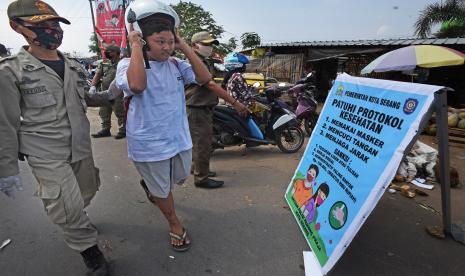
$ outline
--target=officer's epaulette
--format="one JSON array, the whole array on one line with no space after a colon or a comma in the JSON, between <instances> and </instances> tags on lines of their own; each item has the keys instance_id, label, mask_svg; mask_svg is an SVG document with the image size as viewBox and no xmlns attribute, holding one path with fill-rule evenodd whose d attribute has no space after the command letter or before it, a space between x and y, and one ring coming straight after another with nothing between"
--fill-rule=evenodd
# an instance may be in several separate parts
<instances>
[{"instance_id":1,"label":"officer's epaulette","mask_svg":"<svg viewBox=\"0 0 465 276\"><path fill-rule=\"evenodd\" d=\"M68 57L68 60L75 64L76 67L80 68L85 69L85 66L76 58L72 57Z\"/></svg>"},{"instance_id":2,"label":"officer's epaulette","mask_svg":"<svg viewBox=\"0 0 465 276\"><path fill-rule=\"evenodd\" d=\"M80 63L80 61L75 57L68 57L68 59L73 61L76 62Z\"/></svg>"},{"instance_id":3,"label":"officer's epaulette","mask_svg":"<svg viewBox=\"0 0 465 276\"><path fill-rule=\"evenodd\" d=\"M74 57L68 57L68 61L69 60L73 62L77 63L81 65L82 64L79 59L78 59Z\"/></svg>"},{"instance_id":4,"label":"officer's epaulette","mask_svg":"<svg viewBox=\"0 0 465 276\"><path fill-rule=\"evenodd\" d=\"M12 55L0 58L0 63L1 63L8 60L16 59L17 57L16 53L15 55Z\"/></svg>"}]
</instances>

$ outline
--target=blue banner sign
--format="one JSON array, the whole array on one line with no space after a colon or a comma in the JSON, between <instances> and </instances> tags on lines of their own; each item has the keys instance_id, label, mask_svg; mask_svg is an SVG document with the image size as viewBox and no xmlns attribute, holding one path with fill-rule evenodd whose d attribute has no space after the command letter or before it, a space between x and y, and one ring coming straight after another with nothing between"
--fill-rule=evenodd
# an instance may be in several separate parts
<instances>
[{"instance_id":1,"label":"blue banner sign","mask_svg":"<svg viewBox=\"0 0 465 276\"><path fill-rule=\"evenodd\" d=\"M420 122L429 109L434 99L434 93L443 87L373 79L352 77L346 74L338 76L329 94L314 131L308 144L304 155L285 193L285 197L316 259L319 267L312 268L324 275L332 268L349 244L377 203L394 176L406 148L415 136L418 130Z\"/></svg>"}]
</instances>

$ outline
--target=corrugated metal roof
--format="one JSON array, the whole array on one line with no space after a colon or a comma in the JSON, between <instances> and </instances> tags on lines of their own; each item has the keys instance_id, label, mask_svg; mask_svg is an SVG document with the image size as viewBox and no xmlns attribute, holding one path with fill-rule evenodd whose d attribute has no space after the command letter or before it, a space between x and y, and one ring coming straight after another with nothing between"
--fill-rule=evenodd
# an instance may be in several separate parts
<instances>
[{"instance_id":1,"label":"corrugated metal roof","mask_svg":"<svg viewBox=\"0 0 465 276\"><path fill-rule=\"evenodd\" d=\"M417 45L421 44L428 45L465 45L465 38L444 38L440 39L436 38L419 39L413 38L407 38L405 39L393 39L371 40L356 40L324 41L314 41L275 43L262 44L258 47L300 47L339 46L379 46L402 45Z\"/></svg>"}]
</instances>

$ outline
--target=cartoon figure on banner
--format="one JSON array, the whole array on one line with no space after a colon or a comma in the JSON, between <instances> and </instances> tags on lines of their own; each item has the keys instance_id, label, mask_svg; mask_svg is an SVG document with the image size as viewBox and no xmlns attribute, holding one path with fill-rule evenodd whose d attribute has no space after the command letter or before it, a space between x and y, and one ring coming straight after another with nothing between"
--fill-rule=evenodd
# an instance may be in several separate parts
<instances>
[{"instance_id":1,"label":"cartoon figure on banner","mask_svg":"<svg viewBox=\"0 0 465 276\"><path fill-rule=\"evenodd\" d=\"M99 3L97 9L97 13L100 14L104 12L105 8L104 3Z\"/></svg>"},{"instance_id":2,"label":"cartoon figure on banner","mask_svg":"<svg viewBox=\"0 0 465 276\"><path fill-rule=\"evenodd\" d=\"M112 14L111 23L114 27L118 27L119 23L119 17L118 19L119 15L117 14Z\"/></svg>"},{"instance_id":3,"label":"cartoon figure on banner","mask_svg":"<svg viewBox=\"0 0 465 276\"><path fill-rule=\"evenodd\" d=\"M293 197L297 204L300 209L301 207L303 212L304 207L308 202L312 196L313 192L313 185L317 185L315 181L318 175L319 171L318 166L311 164L304 179L295 179L294 186Z\"/></svg>"},{"instance_id":4,"label":"cartoon figure on banner","mask_svg":"<svg viewBox=\"0 0 465 276\"><path fill-rule=\"evenodd\" d=\"M328 196L329 194L329 186L325 183L324 183L320 185L315 193L304 207L304 211L303 212L309 224L310 224L316 219L317 215L317 207L321 206Z\"/></svg>"}]
</instances>

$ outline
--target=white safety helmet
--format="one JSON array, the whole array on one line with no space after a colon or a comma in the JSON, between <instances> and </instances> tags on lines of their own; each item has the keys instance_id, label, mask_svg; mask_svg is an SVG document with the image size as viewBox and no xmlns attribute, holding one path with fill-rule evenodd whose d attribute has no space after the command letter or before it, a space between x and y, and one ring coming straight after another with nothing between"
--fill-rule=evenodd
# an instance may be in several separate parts
<instances>
[{"instance_id":1,"label":"white safety helmet","mask_svg":"<svg viewBox=\"0 0 465 276\"><path fill-rule=\"evenodd\" d=\"M162 14L167 15L173 19L174 27L178 28L180 24L180 20L177 14L174 9L170 6L164 3L154 0L135 0L130 4L126 10L125 17L125 22L127 30L129 30L129 24L133 23L134 30L141 32L142 31L139 25L139 20L151 16L155 14Z\"/></svg>"}]
</instances>

